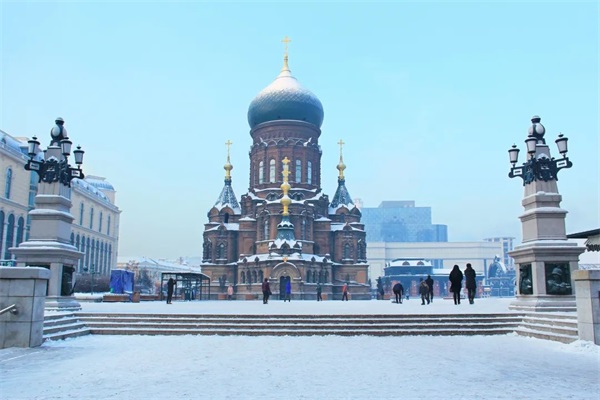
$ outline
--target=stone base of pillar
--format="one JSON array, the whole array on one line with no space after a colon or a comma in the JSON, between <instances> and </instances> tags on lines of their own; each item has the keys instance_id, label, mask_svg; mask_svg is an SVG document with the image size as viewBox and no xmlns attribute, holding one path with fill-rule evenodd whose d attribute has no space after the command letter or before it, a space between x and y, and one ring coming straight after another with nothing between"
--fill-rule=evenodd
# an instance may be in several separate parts
<instances>
[{"instance_id":1,"label":"stone base of pillar","mask_svg":"<svg viewBox=\"0 0 600 400\"><path fill-rule=\"evenodd\" d=\"M576 299L574 295L517 295L517 299L508 306L510 310L533 312L577 312Z\"/></svg>"},{"instance_id":2,"label":"stone base of pillar","mask_svg":"<svg viewBox=\"0 0 600 400\"><path fill-rule=\"evenodd\" d=\"M45 311L79 311L82 309L80 303L72 296L51 296L46 298L45 305Z\"/></svg>"}]
</instances>

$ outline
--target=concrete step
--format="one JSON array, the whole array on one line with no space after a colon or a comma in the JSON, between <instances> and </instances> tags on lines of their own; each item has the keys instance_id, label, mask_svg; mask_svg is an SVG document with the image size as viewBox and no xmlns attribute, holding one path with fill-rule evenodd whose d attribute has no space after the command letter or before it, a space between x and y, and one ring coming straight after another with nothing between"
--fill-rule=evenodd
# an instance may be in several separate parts
<instances>
[{"instance_id":1,"label":"concrete step","mask_svg":"<svg viewBox=\"0 0 600 400\"><path fill-rule=\"evenodd\" d=\"M529 337L560 342L568 344L578 340L577 334L573 335L568 335L557 333L541 331L525 328L519 328L514 331L519 335Z\"/></svg>"},{"instance_id":2,"label":"concrete step","mask_svg":"<svg viewBox=\"0 0 600 400\"><path fill-rule=\"evenodd\" d=\"M48 334L44 333L44 341L55 340L60 340L68 338L77 337L90 334L91 330L87 327L83 326L84 327L78 328L58 331L58 332Z\"/></svg>"},{"instance_id":3,"label":"concrete step","mask_svg":"<svg viewBox=\"0 0 600 400\"><path fill-rule=\"evenodd\" d=\"M44 325L44 329L43 330L44 336L51 334L53 334L64 331L76 330L79 329L84 328L87 326L85 324L77 320L73 321L75 322L68 323L52 326L48 326L48 327Z\"/></svg>"},{"instance_id":4,"label":"concrete step","mask_svg":"<svg viewBox=\"0 0 600 400\"><path fill-rule=\"evenodd\" d=\"M91 328L91 334L114 335L209 335L230 336L234 335L245 336L323 336L328 335L351 336L359 336L363 335L376 336L412 336L417 335L440 336L463 335L501 335L514 332L514 328L500 329L475 329L471 330L465 329L460 330L450 329L441 329L431 330L427 329L403 330L332 330L308 330L286 329L267 330L245 329L204 329L186 330L153 328L155 329L117 328L101 329Z\"/></svg>"}]
</instances>

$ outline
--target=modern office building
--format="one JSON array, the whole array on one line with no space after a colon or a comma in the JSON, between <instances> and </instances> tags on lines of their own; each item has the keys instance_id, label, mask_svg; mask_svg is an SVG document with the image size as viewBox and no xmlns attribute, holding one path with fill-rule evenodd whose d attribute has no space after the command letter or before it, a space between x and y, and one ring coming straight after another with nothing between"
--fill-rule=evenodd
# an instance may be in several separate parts
<instances>
[{"instance_id":1,"label":"modern office building","mask_svg":"<svg viewBox=\"0 0 600 400\"><path fill-rule=\"evenodd\" d=\"M417 207L414 201L382 201L379 207L374 208L364 207L361 208L362 218L369 242L448 242L447 225L433 224L432 219L431 207Z\"/></svg>"}]
</instances>

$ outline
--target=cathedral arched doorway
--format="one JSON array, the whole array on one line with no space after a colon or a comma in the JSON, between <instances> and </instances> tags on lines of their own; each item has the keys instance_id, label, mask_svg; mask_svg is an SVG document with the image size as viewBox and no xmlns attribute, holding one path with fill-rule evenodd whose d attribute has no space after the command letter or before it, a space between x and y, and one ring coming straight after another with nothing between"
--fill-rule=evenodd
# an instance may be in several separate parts
<instances>
[{"instance_id":1,"label":"cathedral arched doorway","mask_svg":"<svg viewBox=\"0 0 600 400\"><path fill-rule=\"evenodd\" d=\"M291 277L288 275L284 275L286 276L281 276L279 280L279 299L281 300L285 299L286 291L286 287L287 283L291 281Z\"/></svg>"}]
</instances>

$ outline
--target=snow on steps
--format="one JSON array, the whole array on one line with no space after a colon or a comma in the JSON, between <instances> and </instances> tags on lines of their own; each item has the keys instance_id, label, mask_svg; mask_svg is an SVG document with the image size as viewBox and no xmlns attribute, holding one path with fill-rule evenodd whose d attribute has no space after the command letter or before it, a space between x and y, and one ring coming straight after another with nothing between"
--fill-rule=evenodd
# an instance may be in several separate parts
<instances>
[{"instance_id":1,"label":"snow on steps","mask_svg":"<svg viewBox=\"0 0 600 400\"><path fill-rule=\"evenodd\" d=\"M543 339L556 341L564 343L570 343L578 340L577 314L573 313L549 313L531 312L523 315L522 324L514 331L519 335Z\"/></svg>"},{"instance_id":2,"label":"snow on steps","mask_svg":"<svg viewBox=\"0 0 600 400\"><path fill-rule=\"evenodd\" d=\"M44 338L49 341L90 334L119 335L227 335L272 336L280 335L297 336L331 335L350 336L362 335L381 336L426 335L499 335L515 332L520 335L568 343L578 340L576 314L542 313L525 313L454 315L425 314L419 315L206 315L184 314L124 314L75 312L77 313L53 313L45 316Z\"/></svg>"},{"instance_id":3,"label":"snow on steps","mask_svg":"<svg viewBox=\"0 0 600 400\"><path fill-rule=\"evenodd\" d=\"M513 314L495 315L363 315L223 315L119 314L78 313L79 317L90 329L92 334L192 335L246 335L250 336L283 335L303 336L324 335L339 335L350 336L361 335L384 336L417 335L479 335L504 334L514 332L521 321L521 316Z\"/></svg>"},{"instance_id":4,"label":"snow on steps","mask_svg":"<svg viewBox=\"0 0 600 400\"><path fill-rule=\"evenodd\" d=\"M89 328L72 312L53 312L49 313L45 313L44 320L43 334L44 340L59 340L71 337L75 337L90 334L91 332Z\"/></svg>"}]
</instances>

